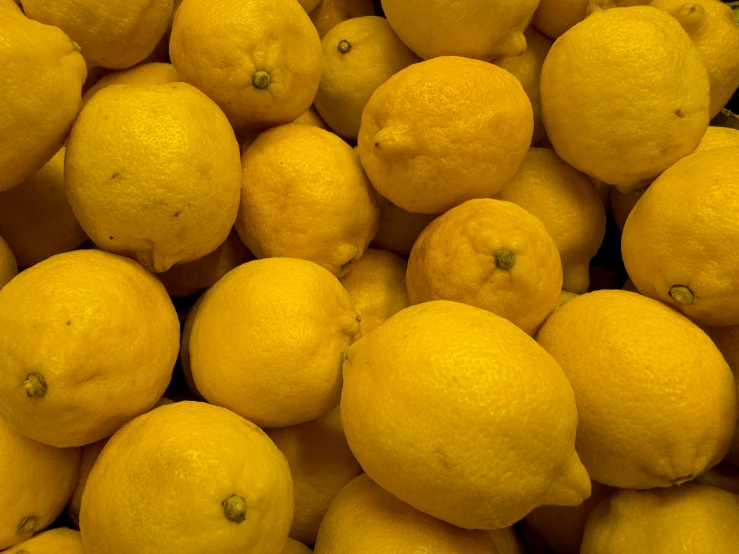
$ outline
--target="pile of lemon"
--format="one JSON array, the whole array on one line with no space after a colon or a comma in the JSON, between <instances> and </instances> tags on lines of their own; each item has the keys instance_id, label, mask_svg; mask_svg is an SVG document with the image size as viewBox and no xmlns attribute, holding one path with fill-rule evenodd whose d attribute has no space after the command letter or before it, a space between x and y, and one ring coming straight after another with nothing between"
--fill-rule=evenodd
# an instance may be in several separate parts
<instances>
[{"instance_id":1,"label":"pile of lemon","mask_svg":"<svg viewBox=\"0 0 739 554\"><path fill-rule=\"evenodd\" d=\"M739 86L739 13L720 0L381 0L54 0L0 0L0 550L16 554L607 554L739 554L739 396L733 372L739 372L739 120L725 107ZM610 220L629 279L605 286L590 277Z\"/></svg>"}]
</instances>

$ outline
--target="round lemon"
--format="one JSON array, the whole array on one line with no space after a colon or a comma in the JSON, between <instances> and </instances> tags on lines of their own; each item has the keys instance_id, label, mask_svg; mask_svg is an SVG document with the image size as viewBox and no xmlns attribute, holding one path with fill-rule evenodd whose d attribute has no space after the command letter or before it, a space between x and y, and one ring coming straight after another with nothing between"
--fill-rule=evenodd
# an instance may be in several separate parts
<instances>
[{"instance_id":1,"label":"round lemon","mask_svg":"<svg viewBox=\"0 0 739 554\"><path fill-rule=\"evenodd\" d=\"M323 119L335 133L346 139L355 140L358 136L363 110L375 90L388 79L402 69L421 60L399 39L385 19L377 16L369 16L347 20L338 24L322 38L324 67L318 90L314 102L314 106Z\"/></svg>"},{"instance_id":2,"label":"round lemon","mask_svg":"<svg viewBox=\"0 0 739 554\"><path fill-rule=\"evenodd\" d=\"M154 62L152 63L143 63L125 70L111 72L103 76L91 87L87 89L82 98L82 107L84 107L95 94L104 88L112 85L121 84L137 85L156 84L165 84L179 81L179 77L173 65L169 63Z\"/></svg>"},{"instance_id":3,"label":"round lemon","mask_svg":"<svg viewBox=\"0 0 739 554\"><path fill-rule=\"evenodd\" d=\"M336 25L349 19L376 15L376 13L373 0L322 0L309 14L310 18L317 30L321 38Z\"/></svg>"},{"instance_id":4,"label":"round lemon","mask_svg":"<svg viewBox=\"0 0 739 554\"><path fill-rule=\"evenodd\" d=\"M546 148L531 148L515 176L496 197L516 204L541 220L556 245L560 255L563 271L563 288L576 293L587 292L589 285L589 263L601 246L606 231L606 214L601 197L589 178L562 160L553 150Z\"/></svg>"},{"instance_id":5,"label":"round lemon","mask_svg":"<svg viewBox=\"0 0 739 554\"><path fill-rule=\"evenodd\" d=\"M360 328L360 321L349 294L335 276L316 264L305 260L285 258L272 258L245 263L226 274L208 291L195 316L189 344L191 369L196 388L209 402L223 406L264 427L274 427L298 424L320 417L338 405L341 391L341 364L345 351Z\"/></svg>"},{"instance_id":6,"label":"round lemon","mask_svg":"<svg viewBox=\"0 0 739 554\"><path fill-rule=\"evenodd\" d=\"M76 44L58 28L42 24L27 18L17 9L0 11L0 22L3 32L3 40L0 46L0 88L3 92L3 108L0 112L0 192L14 187L43 167L62 146L77 115L81 100L81 89L87 74L85 62Z\"/></svg>"},{"instance_id":7,"label":"round lemon","mask_svg":"<svg viewBox=\"0 0 739 554\"><path fill-rule=\"evenodd\" d=\"M714 554L720 552L732 552L739 549L739 532L734 524L739 515L739 496L716 488L702 485L692 484L686 486L644 491L619 490L595 508L588 520L580 554L670 554L681 551L697 554Z\"/></svg>"},{"instance_id":8,"label":"round lemon","mask_svg":"<svg viewBox=\"0 0 739 554\"><path fill-rule=\"evenodd\" d=\"M0 235L0 290L18 274L18 267L13 253L5 240Z\"/></svg>"},{"instance_id":9,"label":"round lemon","mask_svg":"<svg viewBox=\"0 0 739 554\"><path fill-rule=\"evenodd\" d=\"M54 255L74 250L86 241L87 237L77 221L67 198L64 175L65 148L62 148L45 166L18 186L0 193L0 235L7 240L20 267L29 267Z\"/></svg>"},{"instance_id":10,"label":"round lemon","mask_svg":"<svg viewBox=\"0 0 739 554\"><path fill-rule=\"evenodd\" d=\"M533 130L533 113L531 104L520 82L508 72L490 63L453 56L437 58L412 65L392 76L374 92L364 110L358 140L361 162L370 180L379 193L403 209L419 213L441 213L469 199L493 196L512 178L530 146Z\"/></svg>"},{"instance_id":11,"label":"round lemon","mask_svg":"<svg viewBox=\"0 0 739 554\"><path fill-rule=\"evenodd\" d=\"M420 214L409 212L397 206L377 193L377 201L380 215L379 220L379 228L370 246L375 248L382 249L392 252L404 259L408 259L412 248L419 235L436 216L432 214Z\"/></svg>"},{"instance_id":12,"label":"round lemon","mask_svg":"<svg viewBox=\"0 0 739 554\"><path fill-rule=\"evenodd\" d=\"M654 178L669 166L695 149L709 124L709 82L699 54L678 22L665 12L649 6L636 6L598 11L563 34L552 47L544 63L541 78L542 116L547 135L560 157L579 170L606 183L622 187L625 191L643 186L643 181Z\"/></svg>"},{"instance_id":13,"label":"round lemon","mask_svg":"<svg viewBox=\"0 0 739 554\"><path fill-rule=\"evenodd\" d=\"M5 554L85 554L81 538L80 532L69 528L57 528L44 532L25 541L5 552Z\"/></svg>"},{"instance_id":14,"label":"round lemon","mask_svg":"<svg viewBox=\"0 0 739 554\"><path fill-rule=\"evenodd\" d=\"M739 177L739 145L697 152L681 160L664 172L645 192L626 221L622 238L622 251L625 268L641 294L666 302L700 324L718 326L739 325L739 283L735 278L739 270L739 257L734 245L739 238L739 230L735 223L735 215L739 205L739 188L734 185Z\"/></svg>"},{"instance_id":15,"label":"round lemon","mask_svg":"<svg viewBox=\"0 0 739 554\"><path fill-rule=\"evenodd\" d=\"M267 436L254 424L223 408L203 403L185 401L158 408L133 420L114 435L102 451L89 476L82 499L80 525L85 551L115 554L150 551L166 554L199 554L203 552L281 554L287 538L293 511L293 490L287 461Z\"/></svg>"},{"instance_id":16,"label":"round lemon","mask_svg":"<svg viewBox=\"0 0 739 554\"><path fill-rule=\"evenodd\" d=\"M574 390L578 409L577 450L592 479L607 485L624 488L666 487L694 479L697 475L721 461L730 446L739 413L737 390L731 371L718 349L701 329L679 313L652 299L624 290L603 290L579 296L558 309L539 330L538 341L562 366Z\"/></svg>"},{"instance_id":17,"label":"round lemon","mask_svg":"<svg viewBox=\"0 0 739 554\"><path fill-rule=\"evenodd\" d=\"M474 0L464 2L439 0L382 0L382 6L386 17L397 34L412 50L425 59L441 56L460 56L488 61L498 56L509 55L519 55L526 50L526 41L522 32L528 25L538 4L538 0L508 0L493 2Z\"/></svg>"},{"instance_id":18,"label":"round lemon","mask_svg":"<svg viewBox=\"0 0 739 554\"><path fill-rule=\"evenodd\" d=\"M553 39L556 39L576 24L585 19L588 6L590 0L540 0L537 8L532 17L532 24L541 32Z\"/></svg>"},{"instance_id":19,"label":"round lemon","mask_svg":"<svg viewBox=\"0 0 739 554\"><path fill-rule=\"evenodd\" d=\"M242 241L257 258L290 257L313 261L339 276L348 273L353 262L360 258L377 231L379 215L375 194L352 148L333 133L312 126L289 123L264 132L247 148L242 157L243 179L239 212L235 227Z\"/></svg>"},{"instance_id":20,"label":"round lemon","mask_svg":"<svg viewBox=\"0 0 739 554\"><path fill-rule=\"evenodd\" d=\"M406 288L405 279L407 266L406 262L391 252L370 248L353 266L351 272L340 279L342 284L350 294L357 312L361 318L361 332L359 336L367 334L380 325L390 317L399 311L409 306L408 294Z\"/></svg>"},{"instance_id":21,"label":"round lemon","mask_svg":"<svg viewBox=\"0 0 739 554\"><path fill-rule=\"evenodd\" d=\"M51 524L62 511L76 484L79 470L80 448L60 449L37 442L19 433L0 418L0 464L3 468L2 488L0 486L0 549L4 549L31 538L32 534L41 531Z\"/></svg>"},{"instance_id":22,"label":"round lemon","mask_svg":"<svg viewBox=\"0 0 739 554\"><path fill-rule=\"evenodd\" d=\"M170 42L170 57L181 79L199 88L219 105L235 128L263 128L295 120L309 108L315 96L321 76L322 58L320 39L307 14L295 0L252 0L248 2L235 3L228 0L184 0L176 12Z\"/></svg>"},{"instance_id":23,"label":"round lemon","mask_svg":"<svg viewBox=\"0 0 739 554\"><path fill-rule=\"evenodd\" d=\"M293 539L309 544L315 543L320 525L332 501L345 485L363 472L349 448L341 425L339 409L337 408L320 418L299 425L270 429L265 431L284 455L289 463L293 482L295 503L294 514L290 535Z\"/></svg>"},{"instance_id":24,"label":"round lemon","mask_svg":"<svg viewBox=\"0 0 739 554\"><path fill-rule=\"evenodd\" d=\"M374 554L378 552L453 552L457 554L499 554L490 536L483 531L461 529L420 512L399 500L381 488L366 475L361 475L346 486L335 499L321 525L314 550L315 554L341 554L349 551L355 554Z\"/></svg>"},{"instance_id":25,"label":"round lemon","mask_svg":"<svg viewBox=\"0 0 739 554\"><path fill-rule=\"evenodd\" d=\"M344 384L341 400L341 420L350 448L368 475L386 490L417 509L460 527L471 529L492 529L510 526L540 504L577 505L590 494L590 481L573 448L578 415L569 383L558 364L526 334L506 320L484 310L456 302L433 301L404 309L350 347L344 365Z\"/></svg>"},{"instance_id":26,"label":"round lemon","mask_svg":"<svg viewBox=\"0 0 739 554\"><path fill-rule=\"evenodd\" d=\"M164 272L175 264L196 260L213 251L226 240L237 215L241 175L239 147L231 127L220 109L202 93L185 82L159 85L116 85L107 87L96 94L81 113L69 138L65 162L65 177L70 204L81 226L98 247L104 250L133 257L152 272Z\"/></svg>"},{"instance_id":27,"label":"round lemon","mask_svg":"<svg viewBox=\"0 0 739 554\"><path fill-rule=\"evenodd\" d=\"M161 396L169 383L179 348L179 323L176 311L162 284L133 260L97 250L79 250L54 256L24 271L0 291L0 335L5 338L0 344L0 413L12 426L31 438L58 447L81 446L109 436L127 421L151 408Z\"/></svg>"},{"instance_id":28,"label":"round lemon","mask_svg":"<svg viewBox=\"0 0 739 554\"><path fill-rule=\"evenodd\" d=\"M730 127L709 126L703 138L696 149L695 152L730 146L739 146L739 129L730 128Z\"/></svg>"},{"instance_id":29,"label":"round lemon","mask_svg":"<svg viewBox=\"0 0 739 554\"><path fill-rule=\"evenodd\" d=\"M529 334L533 334L557 305L562 286L562 266L557 246L539 219L517 205L506 201L490 199L479 199L468 201L439 216L423 231L414 245L408 263L406 282L410 302L415 305L432 300L452 300L479 307L506 318Z\"/></svg>"}]
</instances>

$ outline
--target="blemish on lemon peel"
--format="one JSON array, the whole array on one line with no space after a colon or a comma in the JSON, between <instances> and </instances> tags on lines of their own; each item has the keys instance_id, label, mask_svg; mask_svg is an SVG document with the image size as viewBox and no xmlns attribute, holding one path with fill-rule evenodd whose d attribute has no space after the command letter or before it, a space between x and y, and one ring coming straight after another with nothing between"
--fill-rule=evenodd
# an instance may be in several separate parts
<instances>
[{"instance_id":1,"label":"blemish on lemon peel","mask_svg":"<svg viewBox=\"0 0 739 554\"><path fill-rule=\"evenodd\" d=\"M352 48L352 46L350 42L346 40L341 40L338 44L337 48L340 53L345 54L349 52Z\"/></svg>"},{"instance_id":2,"label":"blemish on lemon peel","mask_svg":"<svg viewBox=\"0 0 739 554\"><path fill-rule=\"evenodd\" d=\"M224 514L228 520L237 524L243 522L246 517L246 504L244 499L238 495L234 494L222 502Z\"/></svg>"},{"instance_id":3,"label":"blemish on lemon peel","mask_svg":"<svg viewBox=\"0 0 739 554\"><path fill-rule=\"evenodd\" d=\"M509 250L504 248L496 251L494 255L495 255L496 264L498 268L505 270L510 270L515 264L516 259L514 253Z\"/></svg>"},{"instance_id":4,"label":"blemish on lemon peel","mask_svg":"<svg viewBox=\"0 0 739 554\"><path fill-rule=\"evenodd\" d=\"M260 70L254 74L252 79L252 83L256 88L261 89L266 89L269 85L271 81L271 77L266 71Z\"/></svg>"},{"instance_id":5,"label":"blemish on lemon peel","mask_svg":"<svg viewBox=\"0 0 739 554\"><path fill-rule=\"evenodd\" d=\"M24 382L24 388L28 397L44 397L47 390L47 385L43 376L38 373L31 373L26 378Z\"/></svg>"},{"instance_id":6,"label":"blemish on lemon peel","mask_svg":"<svg viewBox=\"0 0 739 554\"><path fill-rule=\"evenodd\" d=\"M682 285L675 285L670 288L669 294L672 299L681 304L688 305L693 304L695 300L695 296L692 290L686 286Z\"/></svg>"}]
</instances>

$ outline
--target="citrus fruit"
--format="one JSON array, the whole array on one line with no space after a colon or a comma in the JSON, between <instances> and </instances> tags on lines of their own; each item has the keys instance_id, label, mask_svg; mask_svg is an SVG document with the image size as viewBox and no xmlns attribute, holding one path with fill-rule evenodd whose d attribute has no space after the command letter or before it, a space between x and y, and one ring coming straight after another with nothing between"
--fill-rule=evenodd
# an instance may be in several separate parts
<instances>
[{"instance_id":1,"label":"citrus fruit","mask_svg":"<svg viewBox=\"0 0 739 554\"><path fill-rule=\"evenodd\" d=\"M585 19L589 0L540 0L539 4L532 18L532 23L540 32L553 39L556 39L576 24Z\"/></svg>"},{"instance_id":2,"label":"citrus fruit","mask_svg":"<svg viewBox=\"0 0 739 554\"><path fill-rule=\"evenodd\" d=\"M735 129L727 127L709 126L703 138L696 149L695 152L730 146L739 146L739 129Z\"/></svg>"},{"instance_id":3,"label":"citrus fruit","mask_svg":"<svg viewBox=\"0 0 739 554\"><path fill-rule=\"evenodd\" d=\"M309 554L312 552L308 547L303 544L289 537L281 554Z\"/></svg>"},{"instance_id":4,"label":"citrus fruit","mask_svg":"<svg viewBox=\"0 0 739 554\"><path fill-rule=\"evenodd\" d=\"M104 88L112 85L121 84L137 85L154 84L165 84L179 81L179 76L171 63L143 63L124 70L111 72L103 76L91 87L87 89L82 98L82 107L84 107L95 94Z\"/></svg>"},{"instance_id":5,"label":"citrus fruit","mask_svg":"<svg viewBox=\"0 0 739 554\"><path fill-rule=\"evenodd\" d=\"M377 193L377 202L380 214L378 231L370 245L372 247L392 252L406 260L409 256L414 243L423 230L436 216L432 214L420 214L409 212L397 206Z\"/></svg>"},{"instance_id":6,"label":"citrus fruit","mask_svg":"<svg viewBox=\"0 0 739 554\"><path fill-rule=\"evenodd\" d=\"M62 527L46 531L25 541L6 551L4 554L85 554L81 538L80 532L72 529Z\"/></svg>"},{"instance_id":7,"label":"citrus fruit","mask_svg":"<svg viewBox=\"0 0 739 554\"><path fill-rule=\"evenodd\" d=\"M377 15L376 13L373 0L322 0L309 14L310 18L317 30L321 38L336 25L343 21L354 18Z\"/></svg>"},{"instance_id":8,"label":"citrus fruit","mask_svg":"<svg viewBox=\"0 0 739 554\"><path fill-rule=\"evenodd\" d=\"M647 189L646 187L632 190L628 192L621 192L615 187L609 187L609 198L613 216L618 228L623 232L626 221L637 203Z\"/></svg>"}]
</instances>

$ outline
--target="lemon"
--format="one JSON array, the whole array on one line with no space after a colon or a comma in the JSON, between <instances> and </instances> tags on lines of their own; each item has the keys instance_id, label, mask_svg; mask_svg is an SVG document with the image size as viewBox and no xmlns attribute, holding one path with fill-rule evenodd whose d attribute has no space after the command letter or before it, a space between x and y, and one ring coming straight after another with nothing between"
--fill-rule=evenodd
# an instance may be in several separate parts
<instances>
[{"instance_id":1,"label":"lemon","mask_svg":"<svg viewBox=\"0 0 739 554\"><path fill-rule=\"evenodd\" d=\"M713 487L691 484L687 486L645 491L620 490L597 506L588 521L580 554L670 554L681 551L697 554L714 554L720 552L735 552L739 547L739 532L734 524L739 515L739 496Z\"/></svg>"},{"instance_id":2,"label":"lemon","mask_svg":"<svg viewBox=\"0 0 739 554\"><path fill-rule=\"evenodd\" d=\"M81 113L68 141L65 165L65 177L70 204L83 229L100 249L133 257L152 272L164 272L175 264L196 260L215 250L228 236L237 215L241 174L238 144L231 127L220 109L201 92L184 82L159 85L118 85L107 87L96 94Z\"/></svg>"},{"instance_id":3,"label":"lemon","mask_svg":"<svg viewBox=\"0 0 739 554\"><path fill-rule=\"evenodd\" d=\"M370 246L375 248L382 249L392 252L404 259L408 258L414 243L425 228L436 216L432 214L420 214L409 212L397 206L385 198L378 194L377 199L380 214L379 221L379 228Z\"/></svg>"},{"instance_id":4,"label":"lemon","mask_svg":"<svg viewBox=\"0 0 739 554\"><path fill-rule=\"evenodd\" d=\"M94 0L57 0L53 2L47 2L43 0L23 0L23 9L28 17L46 24L58 27L70 36L79 45L87 63L90 67L99 66L112 69L123 69L133 66L148 56L153 50L167 29L172 14L173 0L108 0L103 6Z\"/></svg>"},{"instance_id":5,"label":"lemon","mask_svg":"<svg viewBox=\"0 0 739 554\"><path fill-rule=\"evenodd\" d=\"M703 61L709 76L711 97L709 114L711 118L717 115L730 99L739 86L739 58L736 54L739 49L739 25L730 5L714 0L692 0L688 2L681 0L652 0L650 5L673 15L681 24L690 36Z\"/></svg>"},{"instance_id":6,"label":"lemon","mask_svg":"<svg viewBox=\"0 0 739 554\"><path fill-rule=\"evenodd\" d=\"M3 108L0 114L0 192L11 188L28 178L44 166L62 146L77 115L81 100L81 88L87 75L85 61L79 52L79 47L59 29L30 20L14 8L0 11L0 25L3 31L3 40L0 49L0 88L3 92Z\"/></svg>"},{"instance_id":7,"label":"lemon","mask_svg":"<svg viewBox=\"0 0 739 554\"><path fill-rule=\"evenodd\" d=\"M532 18L532 24L541 32L552 39L556 39L585 18L589 0L540 0L539 4Z\"/></svg>"},{"instance_id":8,"label":"lemon","mask_svg":"<svg viewBox=\"0 0 739 554\"><path fill-rule=\"evenodd\" d=\"M60 449L37 442L19 433L0 418L0 464L3 468L3 485L0 489L0 549L4 549L31 538L32 534L41 531L51 524L62 511L64 506L74 490L79 470L80 450L76 448Z\"/></svg>"},{"instance_id":9,"label":"lemon","mask_svg":"<svg viewBox=\"0 0 739 554\"><path fill-rule=\"evenodd\" d=\"M81 538L80 532L69 528L56 528L44 532L27 540L13 548L5 552L5 554L85 554Z\"/></svg>"},{"instance_id":10,"label":"lemon","mask_svg":"<svg viewBox=\"0 0 739 554\"><path fill-rule=\"evenodd\" d=\"M636 6L598 11L563 34L552 47L544 63L541 78L542 118L549 138L559 156L579 170L606 183L619 186L626 191L643 186L643 181L654 178L669 166L695 149L709 124L709 81L698 52L678 22L665 12L649 6Z\"/></svg>"},{"instance_id":11,"label":"lemon","mask_svg":"<svg viewBox=\"0 0 739 554\"><path fill-rule=\"evenodd\" d=\"M697 152L681 160L664 172L646 191L629 216L622 237L622 254L627 271L640 293L670 304L701 325L723 326L739 324L739 295L735 276L739 270L739 258L733 245L739 238L734 216L739 206L739 190L735 185L739 176L739 145Z\"/></svg>"},{"instance_id":12,"label":"lemon","mask_svg":"<svg viewBox=\"0 0 739 554\"><path fill-rule=\"evenodd\" d=\"M384 18L373 16L349 19L338 24L322 38L324 69L314 103L319 114L334 132L345 139L356 140L359 132L363 109L376 89L395 73L414 63L421 61L397 36Z\"/></svg>"},{"instance_id":13,"label":"lemon","mask_svg":"<svg viewBox=\"0 0 739 554\"><path fill-rule=\"evenodd\" d=\"M704 328L719 349L730 367L735 377L735 380L739 380L739 326L729 326L725 327ZM729 451L726 457L726 460L739 467L739 426L737 426L733 441Z\"/></svg>"},{"instance_id":14,"label":"lemon","mask_svg":"<svg viewBox=\"0 0 739 554\"><path fill-rule=\"evenodd\" d=\"M701 141L695 151L696 152L731 146L739 146L739 129L735 129L727 127L709 126Z\"/></svg>"},{"instance_id":15,"label":"lemon","mask_svg":"<svg viewBox=\"0 0 739 554\"><path fill-rule=\"evenodd\" d=\"M342 284L350 294L357 312L361 318L361 335L366 335L396 313L410 305L406 288L405 279L407 266L406 262L391 252L375 249L368 249L362 257L353 266L351 272L340 279Z\"/></svg>"},{"instance_id":16,"label":"lemon","mask_svg":"<svg viewBox=\"0 0 739 554\"><path fill-rule=\"evenodd\" d=\"M232 231L224 243L212 252L197 260L190 262L173 266L165 272L156 275L162 282L171 296L188 296L203 291L211 286L230 270L253 258L238 237L235 231Z\"/></svg>"},{"instance_id":17,"label":"lemon","mask_svg":"<svg viewBox=\"0 0 739 554\"><path fill-rule=\"evenodd\" d=\"M623 231L626 221L633 210L636 204L645 192L647 187L635 189L628 192L621 192L615 187L609 187L609 198L613 216L619 230Z\"/></svg>"},{"instance_id":18,"label":"lemon","mask_svg":"<svg viewBox=\"0 0 739 554\"><path fill-rule=\"evenodd\" d=\"M285 456L289 464L294 487L295 508L290 535L293 539L309 544L315 543L320 525L332 501L343 487L363 471L348 447L341 425L339 409L336 408L324 416L312 421L297 425L265 430L267 434Z\"/></svg>"},{"instance_id":19,"label":"lemon","mask_svg":"<svg viewBox=\"0 0 739 554\"><path fill-rule=\"evenodd\" d=\"M525 554L520 540L513 529L514 528L508 527L490 531L489 534L492 539L496 549L497 554Z\"/></svg>"},{"instance_id":20,"label":"lemon","mask_svg":"<svg viewBox=\"0 0 739 554\"><path fill-rule=\"evenodd\" d=\"M216 102L226 114L235 128L262 128L293 121L306 111L313 101L321 77L322 63L320 39L307 14L295 0L255 0L237 3L226 0L184 0L177 10L170 41L171 60L182 80L196 86Z\"/></svg>"},{"instance_id":21,"label":"lemon","mask_svg":"<svg viewBox=\"0 0 739 554\"><path fill-rule=\"evenodd\" d=\"M242 241L257 258L290 257L313 261L339 276L348 273L353 262L360 258L377 231L379 214L374 192L353 150L336 135L313 126L288 124L265 131L249 146L242 156L243 176L240 205L236 228Z\"/></svg>"},{"instance_id":22,"label":"lemon","mask_svg":"<svg viewBox=\"0 0 739 554\"><path fill-rule=\"evenodd\" d=\"M342 554L349 551L355 554L374 554L378 552L453 552L457 554L499 554L489 534L483 531L461 529L418 511L394 497L381 488L366 475L361 475L348 484L335 499L321 525L314 552L318 554Z\"/></svg>"},{"instance_id":23,"label":"lemon","mask_svg":"<svg viewBox=\"0 0 739 554\"><path fill-rule=\"evenodd\" d=\"M538 0L508 0L493 3L482 0L474 0L466 2L447 2L443 0L382 0L382 6L388 21L400 38L415 52L424 59L448 55L487 60L500 56L520 55L526 50L526 42L523 32L528 25L538 4Z\"/></svg>"},{"instance_id":24,"label":"lemon","mask_svg":"<svg viewBox=\"0 0 739 554\"><path fill-rule=\"evenodd\" d=\"M527 42L527 48L522 54L515 56L502 56L495 59L493 63L514 75L521 83L532 105L534 117L534 127L532 139L532 144L536 144L546 136L541 116L540 80L543 64L548 52L554 42L539 32L534 27L530 26L523 32Z\"/></svg>"},{"instance_id":25,"label":"lemon","mask_svg":"<svg viewBox=\"0 0 739 554\"><path fill-rule=\"evenodd\" d=\"M469 199L493 196L512 178L530 146L533 130L533 113L531 104L520 82L508 72L490 63L453 56L446 56L414 64L395 74L374 92L364 110L358 140L361 162L376 190L396 205L408 211L420 213L441 213Z\"/></svg>"},{"instance_id":26,"label":"lemon","mask_svg":"<svg viewBox=\"0 0 739 554\"><path fill-rule=\"evenodd\" d=\"M562 266L557 246L539 219L517 205L506 201L490 199L468 200L435 219L420 235L413 248L408 263L406 282L410 303L417 304L433 300L452 300L479 307L506 318L529 334L533 334L557 305L562 286Z\"/></svg>"},{"instance_id":27,"label":"lemon","mask_svg":"<svg viewBox=\"0 0 739 554\"><path fill-rule=\"evenodd\" d=\"M558 309L539 330L538 341L562 366L573 387L580 417L577 432L577 450L592 479L607 485L624 488L666 487L691 480L720 461L730 446L738 415L737 389L729 367L712 341L700 328L667 306L638 294L621 290L601 290L578 297Z\"/></svg>"},{"instance_id":28,"label":"lemon","mask_svg":"<svg viewBox=\"0 0 739 554\"><path fill-rule=\"evenodd\" d=\"M264 427L274 427L298 424L320 417L338 405L341 391L341 364L345 351L360 328L360 319L355 311L349 294L331 273L311 261L286 258L272 258L245 263L226 274L207 292L194 321L189 344L192 373L197 389L209 402L223 406Z\"/></svg>"},{"instance_id":29,"label":"lemon","mask_svg":"<svg viewBox=\"0 0 739 554\"><path fill-rule=\"evenodd\" d=\"M309 554L312 552L308 547L301 543L290 538L289 537L281 554Z\"/></svg>"},{"instance_id":30,"label":"lemon","mask_svg":"<svg viewBox=\"0 0 739 554\"><path fill-rule=\"evenodd\" d=\"M314 107L311 107L299 117L292 122L294 123L312 125L327 131L330 130L326 124L317 112Z\"/></svg>"},{"instance_id":31,"label":"lemon","mask_svg":"<svg viewBox=\"0 0 739 554\"><path fill-rule=\"evenodd\" d=\"M91 87L85 92L82 98L82 107L84 107L95 94L104 88L112 85L123 84L135 85L156 84L165 84L179 81L179 77L173 65L169 63L155 63L143 63L125 70L111 72L105 75L101 78Z\"/></svg>"},{"instance_id":32,"label":"lemon","mask_svg":"<svg viewBox=\"0 0 739 554\"><path fill-rule=\"evenodd\" d=\"M135 419L118 431L106 445L91 472L82 499L80 525L85 552L107 552L111 554L154 551L164 554L199 554L203 552L281 554L286 541L293 511L293 490L287 461L267 436L254 424L225 409L203 403L185 401L158 408Z\"/></svg>"},{"instance_id":33,"label":"lemon","mask_svg":"<svg viewBox=\"0 0 739 554\"><path fill-rule=\"evenodd\" d=\"M157 279L132 260L97 250L80 250L54 256L24 271L0 291L0 335L6 338L0 345L0 413L12 426L31 438L58 447L81 446L109 436L127 421L151 408L162 395L170 380L179 347L179 321L175 310L163 286Z\"/></svg>"},{"instance_id":34,"label":"lemon","mask_svg":"<svg viewBox=\"0 0 739 554\"><path fill-rule=\"evenodd\" d=\"M306 12L306 13L310 13L320 2L320 0L298 0L300 4Z\"/></svg>"},{"instance_id":35,"label":"lemon","mask_svg":"<svg viewBox=\"0 0 739 554\"><path fill-rule=\"evenodd\" d=\"M0 234L9 244L20 267L29 267L56 254L67 252L78 247L86 241L87 237L77 221L67 199L64 177L64 168L65 148L62 148L50 161L36 173L17 186L0 193Z\"/></svg>"},{"instance_id":36,"label":"lemon","mask_svg":"<svg viewBox=\"0 0 739 554\"><path fill-rule=\"evenodd\" d=\"M376 15L376 13L373 0L322 0L309 14L310 18L317 30L321 38L336 25L343 21L359 17Z\"/></svg>"},{"instance_id":37,"label":"lemon","mask_svg":"<svg viewBox=\"0 0 739 554\"><path fill-rule=\"evenodd\" d=\"M510 526L540 504L577 505L590 494L590 481L573 448L578 415L571 388L559 365L526 334L502 318L478 308L450 301L433 301L404 309L350 347L344 365L344 384L341 401L341 417L348 444L367 474L386 490L422 512L467 529L492 529Z\"/></svg>"},{"instance_id":38,"label":"lemon","mask_svg":"<svg viewBox=\"0 0 739 554\"><path fill-rule=\"evenodd\" d=\"M18 267L13 253L10 249L6 241L0 236L0 289L2 289L11 279L17 275L18 271Z\"/></svg>"},{"instance_id":39,"label":"lemon","mask_svg":"<svg viewBox=\"0 0 739 554\"><path fill-rule=\"evenodd\" d=\"M578 293L587 292L589 284L589 263L598 251L605 235L606 225L606 215L600 195L587 177L562 160L553 150L546 148L531 148L515 176L496 197L516 204L541 220L555 243L560 254L563 271L563 288Z\"/></svg>"},{"instance_id":40,"label":"lemon","mask_svg":"<svg viewBox=\"0 0 739 554\"><path fill-rule=\"evenodd\" d=\"M558 307L559 307L579 296L580 294L567 291L563 289L560 293L558 303Z\"/></svg>"}]
</instances>

